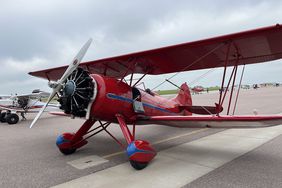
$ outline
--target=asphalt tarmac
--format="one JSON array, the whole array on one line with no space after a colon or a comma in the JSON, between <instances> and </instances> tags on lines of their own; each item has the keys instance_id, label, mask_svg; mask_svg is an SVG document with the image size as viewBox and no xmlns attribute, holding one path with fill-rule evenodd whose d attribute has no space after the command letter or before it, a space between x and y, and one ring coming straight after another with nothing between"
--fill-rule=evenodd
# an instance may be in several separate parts
<instances>
[{"instance_id":1,"label":"asphalt tarmac","mask_svg":"<svg viewBox=\"0 0 282 188\"><path fill-rule=\"evenodd\" d=\"M32 129L28 128L35 114L27 116L28 120L14 125L9 125L5 123L0 123L0 187L40 187L63 186L67 182L81 178L93 175L98 187L98 181L108 181L110 186L111 181L120 175L116 173L110 173L112 169L128 169L130 175L136 173L127 162L127 157L119 146L106 133L101 133L90 139L88 144L72 155L66 157L60 153L55 145L56 137L64 132L74 132L80 127L84 120L80 119L71 119L67 117L59 117L45 114ZM182 158L168 165L165 169L171 169L180 162L179 168L166 176L171 179L169 187L179 187L183 186L192 187L282 187L282 152L281 148L282 140L279 130L268 128L260 134L270 131L267 137L246 138L246 142L257 143L252 146L248 146L244 151L217 166L207 167L206 172L202 168L201 174L186 167ZM158 166L168 159L162 156L170 156L169 151L178 151L179 147L188 147L185 153L178 155L184 157L186 152L196 156L199 151L189 150L192 144L208 139L218 138L226 133L224 129L181 129L156 125L145 125L136 128L137 138L150 141L160 154L143 172L138 172L138 178L142 178L145 173L152 173L152 178L159 179L163 172ZM254 111L259 114L276 114L282 112L282 87L275 88L260 88L256 90L241 90L240 96L235 114L252 114ZM213 105L218 99L218 92L211 92L192 96L195 105ZM109 129L118 139L124 140L118 125L112 124ZM256 130L247 134L243 132L238 132L235 139L257 135ZM187 177L178 177L178 172L199 174L189 181ZM217 152L213 150L217 153L216 159L222 158L227 152ZM161 186L160 182L150 182L151 187ZM72 181L65 186L71 187ZM240 145L234 144L234 148ZM90 186L96 187L95 183ZM85 184L87 180L82 179ZM220 140L217 145L221 144Z\"/></svg>"}]
</instances>

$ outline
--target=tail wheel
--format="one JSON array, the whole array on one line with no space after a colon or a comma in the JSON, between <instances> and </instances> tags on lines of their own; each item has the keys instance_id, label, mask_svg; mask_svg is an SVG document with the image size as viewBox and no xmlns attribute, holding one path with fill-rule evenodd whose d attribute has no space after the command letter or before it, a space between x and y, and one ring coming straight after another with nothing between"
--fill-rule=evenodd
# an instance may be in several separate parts
<instances>
[{"instance_id":1,"label":"tail wheel","mask_svg":"<svg viewBox=\"0 0 282 188\"><path fill-rule=\"evenodd\" d=\"M2 112L0 115L0 120L2 123L6 122L6 112Z\"/></svg>"},{"instance_id":2,"label":"tail wheel","mask_svg":"<svg viewBox=\"0 0 282 188\"><path fill-rule=\"evenodd\" d=\"M19 119L19 116L16 114L9 114L6 116L6 120L8 124L14 124L18 123Z\"/></svg>"},{"instance_id":3,"label":"tail wheel","mask_svg":"<svg viewBox=\"0 0 282 188\"><path fill-rule=\"evenodd\" d=\"M130 159L130 163L133 168L137 170L141 170L145 168L148 164L148 162L139 162L131 160Z\"/></svg>"}]
</instances>

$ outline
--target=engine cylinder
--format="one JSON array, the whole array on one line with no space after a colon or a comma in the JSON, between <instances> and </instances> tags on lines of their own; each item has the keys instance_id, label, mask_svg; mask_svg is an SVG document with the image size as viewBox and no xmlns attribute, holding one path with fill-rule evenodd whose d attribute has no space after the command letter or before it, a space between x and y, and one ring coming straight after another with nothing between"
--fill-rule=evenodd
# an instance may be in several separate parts
<instances>
[{"instance_id":1,"label":"engine cylinder","mask_svg":"<svg viewBox=\"0 0 282 188\"><path fill-rule=\"evenodd\" d=\"M94 94L95 85L93 82L92 78L90 77L88 72L83 69L79 67L68 77L66 82L62 89L60 91L60 96L58 100L61 106L60 108L67 114L72 114L73 116L80 117L85 117L87 113L87 109L89 104L91 101Z\"/></svg>"}]
</instances>

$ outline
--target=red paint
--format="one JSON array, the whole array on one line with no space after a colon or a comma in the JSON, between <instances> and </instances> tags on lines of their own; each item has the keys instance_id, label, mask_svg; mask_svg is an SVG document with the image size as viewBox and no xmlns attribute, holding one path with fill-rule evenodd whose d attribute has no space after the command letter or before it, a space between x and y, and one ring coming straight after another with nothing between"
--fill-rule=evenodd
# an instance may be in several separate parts
<instances>
[{"instance_id":1,"label":"red paint","mask_svg":"<svg viewBox=\"0 0 282 188\"><path fill-rule=\"evenodd\" d=\"M118 114L116 116L119 123L121 129L126 140L127 144L129 144L133 141L133 137L128 128L126 124L122 115Z\"/></svg>"},{"instance_id":2,"label":"red paint","mask_svg":"<svg viewBox=\"0 0 282 188\"><path fill-rule=\"evenodd\" d=\"M204 69L218 67L222 67L228 57L229 61L227 66L234 66L236 63L236 55L239 50L241 57L238 65L258 63L282 58L282 48L281 44L282 38L282 29L281 25L275 25L273 26L267 27L241 32L226 35L202 40L175 45L151 50L113 57L81 63L80 66L92 73L104 75L117 78L121 78L125 75L126 71L128 76L132 72L127 70L129 66L134 65L134 73L159 75L158 74L170 73L184 71ZM50 80L58 80L66 70L67 66L63 66L61 67L28 73L34 76L45 78L47 73ZM218 46L220 47L204 58L200 62L191 64ZM232 43L227 57L224 49L229 45L231 41Z\"/></svg>"},{"instance_id":3,"label":"red paint","mask_svg":"<svg viewBox=\"0 0 282 188\"><path fill-rule=\"evenodd\" d=\"M72 139L72 143L75 144L79 141L83 139L82 138L92 126L95 122L95 120L86 120L79 130L76 132Z\"/></svg>"},{"instance_id":4,"label":"red paint","mask_svg":"<svg viewBox=\"0 0 282 188\"><path fill-rule=\"evenodd\" d=\"M135 147L142 152L137 152L133 154L130 156L129 157L130 160L141 162L149 162L155 157L157 153L156 152L149 143L149 142L142 140L135 140L134 143Z\"/></svg>"},{"instance_id":5,"label":"red paint","mask_svg":"<svg viewBox=\"0 0 282 188\"><path fill-rule=\"evenodd\" d=\"M159 120L166 121L261 121L282 120L282 116L280 115L276 115L258 116L254 116L248 115L250 116L244 115L246 116L172 116L157 116L149 118L149 120L156 121L161 121Z\"/></svg>"},{"instance_id":6,"label":"red paint","mask_svg":"<svg viewBox=\"0 0 282 188\"><path fill-rule=\"evenodd\" d=\"M218 116L191 116L191 111L206 114L206 112L199 108L192 105L192 101L189 89L187 85L183 84L179 93L175 98L171 99L164 98L152 92L148 92L131 87L132 83L133 74L140 73L144 75L132 86L137 84L146 74L150 74L155 75L160 74L220 67L225 66L222 83L223 89L227 66L235 66L237 71L237 65L259 63L274 60L282 58L282 28L279 24L274 26L267 27L213 38L156 49L104 59L87 62L80 64L81 67L87 70L92 78L96 82L95 87L96 95L93 103L88 106L90 107L89 118L75 134L68 134L65 136L68 142L64 145L63 141L61 147L70 147L79 148L87 143L87 138L83 139L96 120L102 121L119 123L120 127L128 145L127 149L130 160L140 162L148 162L153 159L156 153L147 141L139 140L134 140L135 133L131 134L127 124L147 124L152 122L161 124L178 126L179 121L185 126L189 121L194 127L195 121L199 125L201 121L205 127L207 122L217 122L221 123L226 122L262 122L266 121L270 125L279 125L282 121L282 116L219 116L219 112L222 112L222 106L226 93L222 97L222 90L220 94L219 103L214 107L204 107ZM28 73L34 76L45 78L49 80L58 80L63 74L68 66L61 67ZM123 82L122 79L132 73L130 85ZM236 70L232 85L233 90L236 76ZM137 104L135 110L135 112L133 107L133 103ZM59 137L58 142L65 140ZM232 93L229 100L231 104ZM196 87L194 91L200 91ZM230 108L230 103L228 107L228 113ZM144 112L141 109L143 104ZM231 76L228 85L229 86L231 80ZM131 148L134 143L136 145Z\"/></svg>"},{"instance_id":7,"label":"red paint","mask_svg":"<svg viewBox=\"0 0 282 188\"><path fill-rule=\"evenodd\" d=\"M136 117L141 114L136 114L133 109L133 105L132 103L114 99L108 97L107 94L111 94L131 100L133 99L132 89L129 85L114 78L107 77L99 75L93 74L92 77L97 82L98 92L95 100L92 105L91 112L91 117L99 119L106 121L117 122L116 114L121 114L125 119L126 123L135 123ZM154 109L143 104L145 112L145 116L175 115L181 115L185 112L178 107L181 105L191 105L192 101L188 86L185 84L182 85L184 91L181 90L179 94L176 98L170 100L157 95L154 96L140 89L139 90L141 94L141 102L145 104L159 108L163 109L163 111ZM191 115L192 113L186 112L187 115Z\"/></svg>"},{"instance_id":8,"label":"red paint","mask_svg":"<svg viewBox=\"0 0 282 188\"><path fill-rule=\"evenodd\" d=\"M201 86L196 86L192 88L192 91L195 93L199 93L204 91L204 88Z\"/></svg>"}]
</instances>

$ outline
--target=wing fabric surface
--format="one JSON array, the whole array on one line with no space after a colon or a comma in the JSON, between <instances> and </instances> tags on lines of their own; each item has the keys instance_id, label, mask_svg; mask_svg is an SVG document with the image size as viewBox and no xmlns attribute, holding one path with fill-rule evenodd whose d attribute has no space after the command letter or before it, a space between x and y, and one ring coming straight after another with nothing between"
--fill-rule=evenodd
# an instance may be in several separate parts
<instances>
[{"instance_id":1,"label":"wing fabric surface","mask_svg":"<svg viewBox=\"0 0 282 188\"><path fill-rule=\"evenodd\" d=\"M223 67L228 50L229 48L228 62L227 66L232 66L237 63L240 65L265 62L282 58L282 47L281 43L282 39L282 25L276 24L278 25L263 28L236 33L208 39L171 46L140 52L92 61L81 63L80 67L85 69L94 74L94 73L117 78L121 78L132 73L151 74L153 75L183 71L187 71L219 67ZM34 76L52 80L58 80L66 70L67 66L64 66L55 68L28 73Z\"/></svg>"},{"instance_id":2,"label":"wing fabric surface","mask_svg":"<svg viewBox=\"0 0 282 188\"><path fill-rule=\"evenodd\" d=\"M51 94L47 92L41 92L39 93L33 93L29 94L15 95L10 98L16 99L14 98L25 99L34 98L47 97Z\"/></svg>"},{"instance_id":3,"label":"wing fabric surface","mask_svg":"<svg viewBox=\"0 0 282 188\"><path fill-rule=\"evenodd\" d=\"M139 124L148 123L158 124L184 128L199 128L203 127L216 128L257 128L275 126L282 124L282 115L267 115L263 116L209 116L153 116L138 120Z\"/></svg>"}]
</instances>

